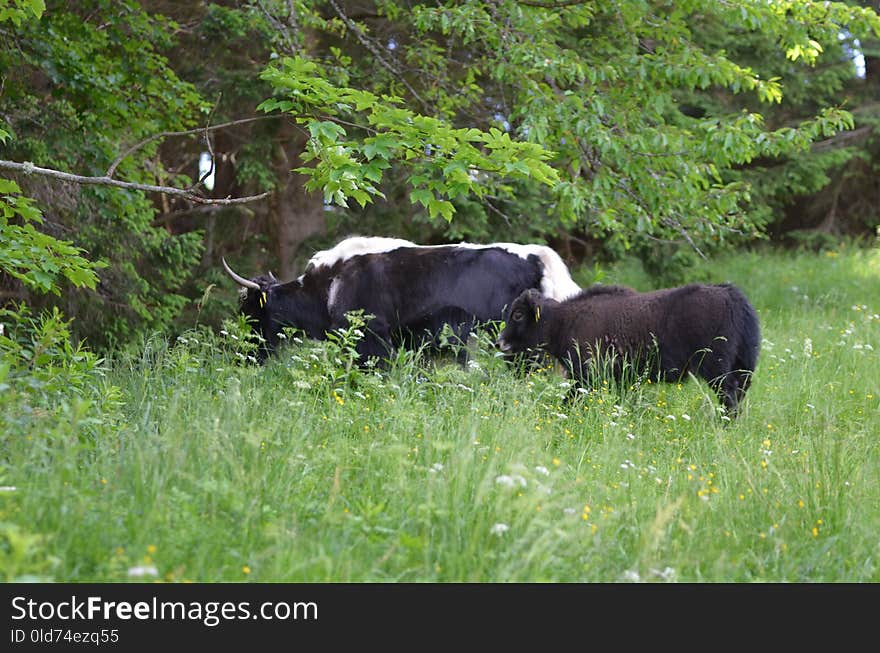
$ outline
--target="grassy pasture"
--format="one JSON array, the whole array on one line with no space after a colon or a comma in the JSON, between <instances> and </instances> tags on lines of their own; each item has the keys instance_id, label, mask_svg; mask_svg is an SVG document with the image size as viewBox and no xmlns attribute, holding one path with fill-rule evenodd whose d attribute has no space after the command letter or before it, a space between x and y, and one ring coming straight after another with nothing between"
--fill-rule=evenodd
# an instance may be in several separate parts
<instances>
[{"instance_id":1,"label":"grassy pasture","mask_svg":"<svg viewBox=\"0 0 880 653\"><path fill-rule=\"evenodd\" d=\"M568 383L551 369L522 379L508 372L485 337L466 369L453 364L419 365L411 354L400 354L388 373L360 372L351 366L347 337L328 343L295 343L264 367L240 363L247 350L232 324L221 334L198 328L172 341L157 336L134 353L117 355L81 398L61 396L53 410L22 411L22 403L6 402L20 413L4 422L0 492L0 570L6 578L70 581L260 581L321 582L692 581L880 581L880 251L848 249L822 254L742 253L708 263L693 279L737 282L758 310L764 341L757 371L740 417L730 424L719 416L715 397L704 383L642 384L624 393L602 384L571 406L562 402ZM623 282L647 291L652 285L637 266L625 264L605 271L604 282Z\"/></svg>"}]
</instances>

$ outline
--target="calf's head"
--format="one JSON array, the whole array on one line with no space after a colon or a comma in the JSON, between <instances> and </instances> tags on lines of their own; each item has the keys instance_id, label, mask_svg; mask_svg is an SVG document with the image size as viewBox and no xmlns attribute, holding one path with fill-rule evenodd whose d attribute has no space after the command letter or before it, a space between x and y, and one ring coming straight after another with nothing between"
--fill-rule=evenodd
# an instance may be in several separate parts
<instances>
[{"instance_id":1,"label":"calf's head","mask_svg":"<svg viewBox=\"0 0 880 653\"><path fill-rule=\"evenodd\" d=\"M542 316L542 308L546 305L547 299L538 291L534 289L528 289L516 298L505 315L505 326L498 338L497 344L503 353L516 353L535 348L542 344L543 331Z\"/></svg>"}]
</instances>

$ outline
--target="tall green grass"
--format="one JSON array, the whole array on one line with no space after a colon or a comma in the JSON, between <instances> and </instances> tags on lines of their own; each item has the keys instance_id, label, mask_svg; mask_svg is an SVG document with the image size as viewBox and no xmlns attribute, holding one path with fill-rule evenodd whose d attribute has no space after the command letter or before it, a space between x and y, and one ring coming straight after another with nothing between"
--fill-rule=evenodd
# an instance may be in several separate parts
<instances>
[{"instance_id":1,"label":"tall green grass","mask_svg":"<svg viewBox=\"0 0 880 653\"><path fill-rule=\"evenodd\" d=\"M0 562L7 579L33 578L63 581L212 581L414 581L443 582L570 581L880 581L880 253L875 250L845 250L826 254L750 253L720 259L694 272L695 279L737 282L758 309L764 340L756 374L739 418L729 423L719 413L717 399L704 383L642 384L623 393L603 382L572 404L563 401L570 384L552 369L518 377L497 358L488 336L481 339L468 366L426 364L411 353L400 353L388 371L360 371L351 365L350 341L293 343L262 368L248 363L241 332L194 330L171 342L155 337L134 354L116 356L91 391L105 400L98 412L85 399L61 398L60 419L25 415L4 437L0 485L0 514L6 546ZM635 265L607 269L605 280L648 290L652 284Z\"/></svg>"}]
</instances>

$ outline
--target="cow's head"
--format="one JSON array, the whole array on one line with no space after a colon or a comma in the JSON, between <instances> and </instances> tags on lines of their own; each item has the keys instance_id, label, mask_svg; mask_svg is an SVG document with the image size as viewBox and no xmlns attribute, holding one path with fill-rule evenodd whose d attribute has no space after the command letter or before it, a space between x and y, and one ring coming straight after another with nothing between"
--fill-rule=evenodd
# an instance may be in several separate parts
<instances>
[{"instance_id":1,"label":"cow's head","mask_svg":"<svg viewBox=\"0 0 880 653\"><path fill-rule=\"evenodd\" d=\"M280 283L270 271L267 275L261 275L252 279L247 279L234 272L223 258L221 260L224 268L231 278L240 285L239 298L240 311L249 318L258 321L264 316L270 289Z\"/></svg>"}]
</instances>

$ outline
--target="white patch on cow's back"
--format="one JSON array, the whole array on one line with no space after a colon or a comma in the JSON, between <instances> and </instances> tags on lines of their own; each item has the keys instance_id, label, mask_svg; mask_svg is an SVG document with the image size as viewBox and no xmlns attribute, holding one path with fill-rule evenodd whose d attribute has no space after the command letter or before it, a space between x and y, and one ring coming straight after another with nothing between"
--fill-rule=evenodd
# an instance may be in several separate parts
<instances>
[{"instance_id":1,"label":"white patch on cow's back","mask_svg":"<svg viewBox=\"0 0 880 653\"><path fill-rule=\"evenodd\" d=\"M307 270L311 268L330 267L337 263L358 255L373 253L382 253L403 247L416 247L416 243L403 239L397 238L352 236L345 239L336 244L333 248L317 252L308 260Z\"/></svg>"},{"instance_id":2,"label":"white patch on cow's back","mask_svg":"<svg viewBox=\"0 0 880 653\"><path fill-rule=\"evenodd\" d=\"M580 292L581 288L572 280L567 266L557 252L548 246L537 244L523 244L500 242L484 245L475 245L461 242L458 246L474 248L481 248L496 247L527 260L530 255L536 255L543 265L544 271L541 284L541 291L544 296L561 301Z\"/></svg>"},{"instance_id":3,"label":"white patch on cow's back","mask_svg":"<svg viewBox=\"0 0 880 653\"><path fill-rule=\"evenodd\" d=\"M562 301L580 292L581 288L574 282L566 265L557 252L548 246L538 245L517 245L516 247L522 249L526 254L533 253L540 259L544 267L544 272L541 285L542 294L558 301Z\"/></svg>"},{"instance_id":4,"label":"white patch on cow's back","mask_svg":"<svg viewBox=\"0 0 880 653\"><path fill-rule=\"evenodd\" d=\"M486 244L479 244L464 242L442 245L420 245L404 239L396 238L352 236L339 242L333 248L315 253L308 262L307 269L326 267L331 267L338 262L363 254L380 253L388 252L403 247L426 249L445 247L457 247L467 249L478 249L499 248L526 260L531 255L537 256L544 267L541 285L542 295L561 301L580 292L581 288L573 281L566 265L558 253L546 245L499 242ZM332 302L328 298L328 307Z\"/></svg>"}]
</instances>

